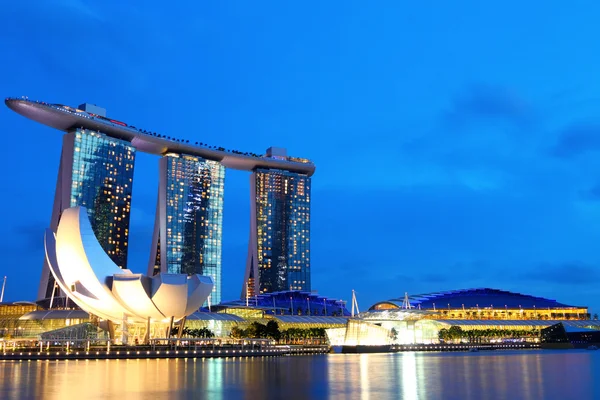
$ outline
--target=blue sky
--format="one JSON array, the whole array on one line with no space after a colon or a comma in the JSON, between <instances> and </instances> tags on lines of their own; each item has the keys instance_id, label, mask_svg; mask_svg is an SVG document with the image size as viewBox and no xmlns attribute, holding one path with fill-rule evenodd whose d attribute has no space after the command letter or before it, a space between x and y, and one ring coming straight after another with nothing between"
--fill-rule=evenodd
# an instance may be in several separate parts
<instances>
[{"instance_id":1,"label":"blue sky","mask_svg":"<svg viewBox=\"0 0 600 400\"><path fill-rule=\"evenodd\" d=\"M600 91L597 17L600 5L594 2L502 2L501 6L479 1L414 3L390 2L192 2L172 7L152 0L136 6L122 1L42 0L0 5L1 40L0 87L3 94L72 105L89 102L104 106L112 118L167 135L258 153L272 145L286 147L291 155L311 158L317 166L312 189L312 287L327 296L348 299L355 288L362 309L379 300L415 293L473 287L492 287L544 296L600 311L598 242L600 238ZM43 258L42 233L49 221L61 145L61 133L23 118L5 107L0 110L0 131L4 139L2 207L3 212L2 273L8 275L6 300L34 299ZM223 298L236 298L240 293L247 249L249 214L249 175L239 171L226 172L223 257ZM129 267L141 273L147 264L156 198L158 159L139 153L136 163Z\"/></svg>"}]
</instances>

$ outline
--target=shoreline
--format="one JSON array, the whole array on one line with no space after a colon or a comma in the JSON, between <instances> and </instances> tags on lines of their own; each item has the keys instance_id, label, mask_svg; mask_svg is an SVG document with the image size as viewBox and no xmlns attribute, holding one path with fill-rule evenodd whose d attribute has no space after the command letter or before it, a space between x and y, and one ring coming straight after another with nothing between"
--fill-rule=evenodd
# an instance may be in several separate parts
<instances>
[{"instance_id":1,"label":"shoreline","mask_svg":"<svg viewBox=\"0 0 600 400\"><path fill-rule=\"evenodd\" d=\"M55 360L134 359L166 359L189 358L215 358L238 357L254 357L298 355L329 354L329 346L312 346L310 347L272 347L260 349L219 348L211 349L166 349L154 350L130 348L125 349L97 350L73 350L67 351L63 350L41 351L37 349L18 350L0 353L0 361L22 361Z\"/></svg>"},{"instance_id":2,"label":"shoreline","mask_svg":"<svg viewBox=\"0 0 600 400\"><path fill-rule=\"evenodd\" d=\"M82 360L139 359L168 359L201 358L252 357L270 357L300 355L321 355L335 353L332 346L274 346L269 348L255 349L229 348L194 349L163 349L151 350L146 347L140 348L132 347L121 349L113 348L109 350L103 349L96 349L84 350L72 349L68 351L64 349L41 350L32 348L20 350L8 351L0 354L0 361ZM507 350L541 349L540 343L526 343L522 344L477 345L469 344L430 344L394 345L385 350L373 351L366 346L360 346L356 351L342 352L346 354L380 353L425 352L461 352Z\"/></svg>"}]
</instances>

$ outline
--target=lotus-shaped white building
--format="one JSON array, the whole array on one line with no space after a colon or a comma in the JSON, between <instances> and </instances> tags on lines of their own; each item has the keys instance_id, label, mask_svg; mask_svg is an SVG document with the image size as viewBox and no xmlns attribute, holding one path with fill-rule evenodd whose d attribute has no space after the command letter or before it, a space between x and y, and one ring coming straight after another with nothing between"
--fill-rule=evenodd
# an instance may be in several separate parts
<instances>
[{"instance_id":1,"label":"lotus-shaped white building","mask_svg":"<svg viewBox=\"0 0 600 400\"><path fill-rule=\"evenodd\" d=\"M84 310L105 320L119 324L123 321L138 322L166 322L180 319L189 315L198 310L208 297L213 287L213 279L207 276L176 274L160 274L150 277L119 268L104 251L95 238L85 207L73 207L63 211L56 233L46 229L45 242L46 256L52 274L61 290L75 303Z\"/></svg>"}]
</instances>

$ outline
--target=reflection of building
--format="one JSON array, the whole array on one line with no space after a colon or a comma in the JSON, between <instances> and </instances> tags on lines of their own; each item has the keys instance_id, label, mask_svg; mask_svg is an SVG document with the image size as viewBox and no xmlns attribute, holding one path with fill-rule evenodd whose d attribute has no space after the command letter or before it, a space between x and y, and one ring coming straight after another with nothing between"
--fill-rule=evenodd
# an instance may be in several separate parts
<instances>
[{"instance_id":1,"label":"reflection of building","mask_svg":"<svg viewBox=\"0 0 600 400\"><path fill-rule=\"evenodd\" d=\"M108 137L99 133L82 129L77 129L64 135L62 151L51 223L51 229L56 230L62 211L67 208L75 206L84 206L88 209L93 231L102 247L112 260L121 268L127 268L127 257L130 213L135 155L135 149L128 142ZM39 299L51 299L54 286L53 278L49 273L48 266L45 259L38 295Z\"/></svg>"},{"instance_id":2,"label":"reflection of building","mask_svg":"<svg viewBox=\"0 0 600 400\"><path fill-rule=\"evenodd\" d=\"M251 227L247 267L241 298L252 297L256 294L292 290L311 291L310 268L310 179L308 175L281 170L257 169L251 175ZM269 148L266 156L273 158L288 159L284 149Z\"/></svg>"},{"instance_id":3,"label":"reflection of building","mask_svg":"<svg viewBox=\"0 0 600 400\"><path fill-rule=\"evenodd\" d=\"M215 283L211 297L211 302L217 304L221 301L221 256L224 180L224 167L217 162L185 155L168 154L160 160L159 197L149 270L149 275L160 273L197 274L211 276Z\"/></svg>"}]
</instances>

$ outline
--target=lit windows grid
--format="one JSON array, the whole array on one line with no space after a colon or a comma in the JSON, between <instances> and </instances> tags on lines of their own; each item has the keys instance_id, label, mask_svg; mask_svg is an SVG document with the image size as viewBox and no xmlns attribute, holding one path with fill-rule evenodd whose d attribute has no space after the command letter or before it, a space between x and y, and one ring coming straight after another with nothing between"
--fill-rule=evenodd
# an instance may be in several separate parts
<instances>
[{"instance_id":1,"label":"lit windows grid","mask_svg":"<svg viewBox=\"0 0 600 400\"><path fill-rule=\"evenodd\" d=\"M211 303L218 304L221 300L221 273L223 200L224 190L224 176L225 168L218 162L203 159L199 157L167 155L166 200L166 246L159 246L165 258L167 273L201 274L211 276L215 284L211 296ZM156 257L162 257L158 251Z\"/></svg>"},{"instance_id":2,"label":"lit windows grid","mask_svg":"<svg viewBox=\"0 0 600 400\"><path fill-rule=\"evenodd\" d=\"M93 230L100 244L112 260L121 268L127 268L127 257L132 188L135 157L135 149L128 142L108 137L103 134L87 130L79 129L74 132L72 176L70 199L70 207L83 206L87 208Z\"/></svg>"},{"instance_id":3,"label":"lit windows grid","mask_svg":"<svg viewBox=\"0 0 600 400\"><path fill-rule=\"evenodd\" d=\"M280 170L257 170L255 175L256 195L257 248L257 258L259 273L259 287L260 293L264 293L285 290L310 290L310 178L304 175Z\"/></svg>"}]
</instances>

